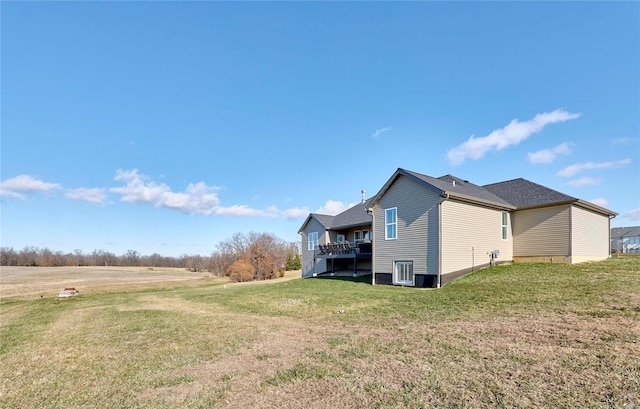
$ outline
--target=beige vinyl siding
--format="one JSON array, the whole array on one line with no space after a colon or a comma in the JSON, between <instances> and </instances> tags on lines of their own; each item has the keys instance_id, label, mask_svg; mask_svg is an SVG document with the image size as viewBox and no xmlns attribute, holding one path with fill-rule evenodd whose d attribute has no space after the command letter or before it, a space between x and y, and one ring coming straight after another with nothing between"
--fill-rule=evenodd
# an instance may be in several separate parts
<instances>
[{"instance_id":1,"label":"beige vinyl siding","mask_svg":"<svg viewBox=\"0 0 640 409\"><path fill-rule=\"evenodd\" d=\"M356 243L355 242L355 232L358 231L362 232L364 230L368 230L370 239L368 240L371 240L371 232L372 228L371 225L367 225L369 226L363 226L355 228L352 228L347 231L345 235L346 240L347 240L352 244Z\"/></svg>"},{"instance_id":2,"label":"beige vinyl siding","mask_svg":"<svg viewBox=\"0 0 640 409\"><path fill-rule=\"evenodd\" d=\"M571 210L572 231L571 242L571 255L573 263L587 261L593 261L605 259L609 256L609 240L610 222L608 217L579 207L573 206Z\"/></svg>"},{"instance_id":3,"label":"beige vinyl siding","mask_svg":"<svg viewBox=\"0 0 640 409\"><path fill-rule=\"evenodd\" d=\"M512 215L514 248L513 253L514 258L523 257L536 257L559 256L566 257L570 255L571 228L570 217L570 205L548 207L517 211Z\"/></svg>"},{"instance_id":4,"label":"beige vinyl siding","mask_svg":"<svg viewBox=\"0 0 640 409\"><path fill-rule=\"evenodd\" d=\"M502 211L451 200L445 200L442 204L442 275L483 265L490 263L489 253L495 250L499 251L500 255L497 261L511 261L513 253L513 238L510 219L510 213L508 213L508 229L507 240L502 240Z\"/></svg>"},{"instance_id":5,"label":"beige vinyl siding","mask_svg":"<svg viewBox=\"0 0 640 409\"><path fill-rule=\"evenodd\" d=\"M318 232L318 244L326 244L327 238L325 228L316 219L312 217L307 224L301 234L302 270L302 275L306 277L312 275L313 271L313 264L314 252L308 250L308 233L314 232Z\"/></svg>"},{"instance_id":6,"label":"beige vinyl siding","mask_svg":"<svg viewBox=\"0 0 640 409\"><path fill-rule=\"evenodd\" d=\"M439 219L438 212L441 199L438 194L419 184L403 176L399 176L376 205L374 211L374 261L376 273L382 273L393 274L393 260L413 261L413 268L414 274L438 274L439 242L438 227ZM397 238L393 240L385 240L385 209L397 207Z\"/></svg>"}]
</instances>

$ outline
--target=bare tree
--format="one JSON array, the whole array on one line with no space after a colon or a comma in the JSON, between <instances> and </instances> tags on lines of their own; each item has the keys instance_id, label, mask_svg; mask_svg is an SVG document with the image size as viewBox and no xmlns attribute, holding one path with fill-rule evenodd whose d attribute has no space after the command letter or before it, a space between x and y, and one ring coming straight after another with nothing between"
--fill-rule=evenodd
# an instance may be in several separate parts
<instances>
[{"instance_id":1,"label":"bare tree","mask_svg":"<svg viewBox=\"0 0 640 409\"><path fill-rule=\"evenodd\" d=\"M36 247L28 246L19 251L6 247L0 248L0 266L74 266L85 265L108 266L147 266L188 268L198 272L207 269L212 273L221 276L229 275L230 267L237 261L242 261L251 265L253 277L259 279L268 279L278 277L275 273L285 268L289 268L296 256L299 258L300 251L298 243L288 243L269 233L261 233L251 232L247 234L236 233L229 239L217 244L216 249L210 256L192 255L184 254L179 257L164 257L157 253L145 256L134 250L129 250L120 256L101 249L95 249L91 254L85 254L79 249L66 253L45 248L41 249ZM241 280L247 280L246 264L240 266L243 272Z\"/></svg>"},{"instance_id":2,"label":"bare tree","mask_svg":"<svg viewBox=\"0 0 640 409\"><path fill-rule=\"evenodd\" d=\"M269 279L277 277L277 272L285 268L287 254L291 252L292 244L284 241L269 233L263 233L251 232L246 235L241 233L236 234L230 239L219 243L217 247L218 251L213 253L208 261L209 271L219 275L221 271L228 272L230 266L237 261L245 261L250 263L254 270L254 276L258 279Z\"/></svg>"},{"instance_id":3,"label":"bare tree","mask_svg":"<svg viewBox=\"0 0 640 409\"><path fill-rule=\"evenodd\" d=\"M133 250L129 249L131 250L127 250L127 251L123 257L126 257L127 263L127 265L132 266L136 266L140 257L140 255L137 251Z\"/></svg>"},{"instance_id":4,"label":"bare tree","mask_svg":"<svg viewBox=\"0 0 640 409\"><path fill-rule=\"evenodd\" d=\"M38 266L38 249L35 247L25 246L19 254L18 259L18 265L25 266Z\"/></svg>"},{"instance_id":5,"label":"bare tree","mask_svg":"<svg viewBox=\"0 0 640 409\"><path fill-rule=\"evenodd\" d=\"M5 266L18 266L18 253L11 247L2 247L0 250L0 265Z\"/></svg>"},{"instance_id":6,"label":"bare tree","mask_svg":"<svg viewBox=\"0 0 640 409\"><path fill-rule=\"evenodd\" d=\"M235 260L235 256L229 253L224 253L217 251L212 253L206 262L206 269L210 272L218 276L224 276L228 274L228 270Z\"/></svg>"},{"instance_id":7,"label":"bare tree","mask_svg":"<svg viewBox=\"0 0 640 409\"><path fill-rule=\"evenodd\" d=\"M74 253L75 263L76 266L80 266L84 264L84 257L83 253L81 249L75 249L73 253Z\"/></svg>"}]
</instances>

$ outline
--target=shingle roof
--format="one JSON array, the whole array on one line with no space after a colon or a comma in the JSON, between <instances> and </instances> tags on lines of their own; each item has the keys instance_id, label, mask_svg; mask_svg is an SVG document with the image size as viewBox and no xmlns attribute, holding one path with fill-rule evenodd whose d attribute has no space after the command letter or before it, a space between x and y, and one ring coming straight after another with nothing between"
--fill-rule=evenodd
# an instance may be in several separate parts
<instances>
[{"instance_id":1,"label":"shingle roof","mask_svg":"<svg viewBox=\"0 0 640 409\"><path fill-rule=\"evenodd\" d=\"M326 228L330 228L333 222L335 216L325 215L324 214L312 213L313 216Z\"/></svg>"},{"instance_id":2,"label":"shingle roof","mask_svg":"<svg viewBox=\"0 0 640 409\"><path fill-rule=\"evenodd\" d=\"M578 201L579 199L554 190L527 180L522 178L486 185L482 187L500 197L515 206L519 209L523 209L560 203L566 203Z\"/></svg>"},{"instance_id":3,"label":"shingle roof","mask_svg":"<svg viewBox=\"0 0 640 409\"><path fill-rule=\"evenodd\" d=\"M332 223L331 228L345 228L354 226L371 224L373 220L372 216L366 211L370 204L372 199L371 198L362 203L360 203L335 216Z\"/></svg>"},{"instance_id":4,"label":"shingle roof","mask_svg":"<svg viewBox=\"0 0 640 409\"><path fill-rule=\"evenodd\" d=\"M611 229L611 238L613 239L617 238L636 237L640 237L640 226L632 226L630 227L617 227Z\"/></svg>"},{"instance_id":5,"label":"shingle roof","mask_svg":"<svg viewBox=\"0 0 640 409\"><path fill-rule=\"evenodd\" d=\"M316 213L311 213L307 218L299 230L302 231L312 216L314 218L327 229L340 229L363 225L368 225L372 224L373 218L366 211L371 202L371 198L362 203L360 203L334 216Z\"/></svg>"},{"instance_id":6,"label":"shingle roof","mask_svg":"<svg viewBox=\"0 0 640 409\"><path fill-rule=\"evenodd\" d=\"M512 204L484 188L468 181L449 174L438 178L432 177L415 172L400 168L397 173L411 176L429 185L437 190L440 195L448 195L461 198L470 199L481 202L507 208L513 208Z\"/></svg>"},{"instance_id":7,"label":"shingle roof","mask_svg":"<svg viewBox=\"0 0 640 409\"><path fill-rule=\"evenodd\" d=\"M446 193L453 194L459 193L483 201L506 205L511 205L511 203L498 196L482 187L469 182L468 180L464 180L449 174L444 176L439 177L438 180L444 181L446 185ZM452 182L456 182L454 187Z\"/></svg>"},{"instance_id":8,"label":"shingle roof","mask_svg":"<svg viewBox=\"0 0 640 409\"><path fill-rule=\"evenodd\" d=\"M564 203L574 203L610 215L616 215L616 213L522 178L481 186L473 184L468 181L449 174L436 178L404 169L399 168L375 196L346 210L335 216L324 215L315 213L310 214L300 230L302 230L311 217L315 217L326 229L340 229L371 224L373 218L365 211L383 195L400 174L411 178L440 195L483 204L504 209L524 209Z\"/></svg>"}]
</instances>

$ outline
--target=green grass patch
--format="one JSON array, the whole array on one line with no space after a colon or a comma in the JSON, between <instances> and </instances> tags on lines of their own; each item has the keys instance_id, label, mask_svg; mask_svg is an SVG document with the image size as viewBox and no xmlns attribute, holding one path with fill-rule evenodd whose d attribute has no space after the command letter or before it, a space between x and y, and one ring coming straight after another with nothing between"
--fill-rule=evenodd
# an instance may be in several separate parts
<instances>
[{"instance_id":1,"label":"green grass patch","mask_svg":"<svg viewBox=\"0 0 640 409\"><path fill-rule=\"evenodd\" d=\"M265 285L216 286L208 285L97 293L68 299L0 300L0 408L193 407L338 407L621 407L640 407L640 258L622 257L601 262L570 266L557 264L518 264L488 268L456 280L441 289L420 289L370 285L361 280L325 279L302 279Z\"/></svg>"}]
</instances>

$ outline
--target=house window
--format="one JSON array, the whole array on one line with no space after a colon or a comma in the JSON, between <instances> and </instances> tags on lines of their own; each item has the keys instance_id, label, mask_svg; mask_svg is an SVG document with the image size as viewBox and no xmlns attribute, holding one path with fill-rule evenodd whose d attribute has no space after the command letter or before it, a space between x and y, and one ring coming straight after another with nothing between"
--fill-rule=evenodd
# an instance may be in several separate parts
<instances>
[{"instance_id":1,"label":"house window","mask_svg":"<svg viewBox=\"0 0 640 409\"><path fill-rule=\"evenodd\" d=\"M396 239L397 235L397 208L393 208L385 209L385 239L387 240Z\"/></svg>"},{"instance_id":2,"label":"house window","mask_svg":"<svg viewBox=\"0 0 640 409\"><path fill-rule=\"evenodd\" d=\"M508 240L508 214L505 210L502 213L502 240Z\"/></svg>"},{"instance_id":3,"label":"house window","mask_svg":"<svg viewBox=\"0 0 640 409\"><path fill-rule=\"evenodd\" d=\"M344 243L345 241L345 235L343 234L337 234L337 242L340 243Z\"/></svg>"},{"instance_id":4,"label":"house window","mask_svg":"<svg viewBox=\"0 0 640 409\"><path fill-rule=\"evenodd\" d=\"M354 243L356 243L356 244L362 241L361 234L361 230L360 232L359 230L354 232Z\"/></svg>"},{"instance_id":5,"label":"house window","mask_svg":"<svg viewBox=\"0 0 640 409\"><path fill-rule=\"evenodd\" d=\"M370 240L370 235L369 230L362 230L362 240L366 241Z\"/></svg>"},{"instance_id":6,"label":"house window","mask_svg":"<svg viewBox=\"0 0 640 409\"><path fill-rule=\"evenodd\" d=\"M414 285L413 262L411 261L394 261L394 280L395 284L405 285L412 286Z\"/></svg>"},{"instance_id":7,"label":"house window","mask_svg":"<svg viewBox=\"0 0 640 409\"><path fill-rule=\"evenodd\" d=\"M318 233L316 232L310 232L308 235L308 250L310 251L314 251L318 244Z\"/></svg>"}]
</instances>

